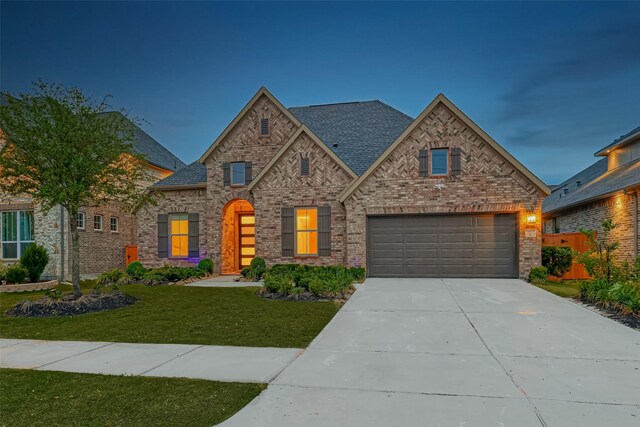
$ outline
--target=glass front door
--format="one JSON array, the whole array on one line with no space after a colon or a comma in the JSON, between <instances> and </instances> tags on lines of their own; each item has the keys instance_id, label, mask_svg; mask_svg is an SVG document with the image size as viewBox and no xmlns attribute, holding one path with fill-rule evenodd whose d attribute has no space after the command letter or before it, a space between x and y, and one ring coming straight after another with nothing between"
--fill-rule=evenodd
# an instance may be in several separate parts
<instances>
[{"instance_id":1,"label":"glass front door","mask_svg":"<svg viewBox=\"0 0 640 427\"><path fill-rule=\"evenodd\" d=\"M239 230L239 247L240 251L239 262L239 268L241 269L250 265L251 260L255 257L255 218L253 214L241 214L238 216Z\"/></svg>"}]
</instances>

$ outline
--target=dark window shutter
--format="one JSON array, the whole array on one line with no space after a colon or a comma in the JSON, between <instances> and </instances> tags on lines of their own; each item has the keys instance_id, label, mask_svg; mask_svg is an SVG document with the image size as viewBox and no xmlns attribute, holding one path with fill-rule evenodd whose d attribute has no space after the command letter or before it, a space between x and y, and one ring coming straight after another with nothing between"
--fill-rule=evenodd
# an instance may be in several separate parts
<instances>
[{"instance_id":1,"label":"dark window shutter","mask_svg":"<svg viewBox=\"0 0 640 427\"><path fill-rule=\"evenodd\" d=\"M428 149L420 149L419 152L419 176L425 177L428 176Z\"/></svg>"},{"instance_id":2,"label":"dark window shutter","mask_svg":"<svg viewBox=\"0 0 640 427\"><path fill-rule=\"evenodd\" d=\"M157 244L158 258L168 258L168 214L157 214Z\"/></svg>"},{"instance_id":3,"label":"dark window shutter","mask_svg":"<svg viewBox=\"0 0 640 427\"><path fill-rule=\"evenodd\" d=\"M327 205L318 207L318 256L331 256L331 206Z\"/></svg>"},{"instance_id":4,"label":"dark window shutter","mask_svg":"<svg viewBox=\"0 0 640 427\"><path fill-rule=\"evenodd\" d=\"M199 213L189 213L188 216L188 258L198 258L200 254L199 253Z\"/></svg>"},{"instance_id":5,"label":"dark window shutter","mask_svg":"<svg viewBox=\"0 0 640 427\"><path fill-rule=\"evenodd\" d=\"M222 164L223 170L223 186L230 186L231 177L230 174L230 163L226 162Z\"/></svg>"},{"instance_id":6,"label":"dark window shutter","mask_svg":"<svg viewBox=\"0 0 640 427\"><path fill-rule=\"evenodd\" d=\"M269 123L269 119L267 118L263 118L262 120L261 118L260 130L261 136L267 136L270 134Z\"/></svg>"},{"instance_id":7,"label":"dark window shutter","mask_svg":"<svg viewBox=\"0 0 640 427\"><path fill-rule=\"evenodd\" d=\"M461 150L459 147L455 147L451 149L451 175L460 175L461 173Z\"/></svg>"},{"instance_id":8,"label":"dark window shutter","mask_svg":"<svg viewBox=\"0 0 640 427\"><path fill-rule=\"evenodd\" d=\"M294 208L290 207L282 207L281 210L281 235L282 257L294 257Z\"/></svg>"},{"instance_id":9,"label":"dark window shutter","mask_svg":"<svg viewBox=\"0 0 640 427\"><path fill-rule=\"evenodd\" d=\"M251 183L252 179L252 163L251 161L247 161L246 163L245 161L245 184L247 185Z\"/></svg>"},{"instance_id":10,"label":"dark window shutter","mask_svg":"<svg viewBox=\"0 0 640 427\"><path fill-rule=\"evenodd\" d=\"M302 157L301 160L301 175L306 176L308 176L310 172L309 159L308 157Z\"/></svg>"}]
</instances>

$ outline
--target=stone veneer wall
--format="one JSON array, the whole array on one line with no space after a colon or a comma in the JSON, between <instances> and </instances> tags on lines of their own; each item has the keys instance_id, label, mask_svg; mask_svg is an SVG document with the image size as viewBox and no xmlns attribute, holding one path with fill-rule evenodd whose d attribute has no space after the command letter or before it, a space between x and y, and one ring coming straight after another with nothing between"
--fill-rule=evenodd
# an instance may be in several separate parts
<instances>
[{"instance_id":1,"label":"stone veneer wall","mask_svg":"<svg viewBox=\"0 0 640 427\"><path fill-rule=\"evenodd\" d=\"M138 253L139 259L146 267L159 267L166 264L179 265L188 265L198 260L189 261L185 259L157 258L157 214L184 213L198 213L200 223L199 227L200 239L200 259L208 256L207 244L209 232L209 227L206 220L206 189L191 189L189 190L182 190L164 191L157 201L157 205L140 208L137 212L137 221ZM214 268L219 268L219 260Z\"/></svg>"},{"instance_id":2,"label":"stone veneer wall","mask_svg":"<svg viewBox=\"0 0 640 427\"><path fill-rule=\"evenodd\" d=\"M253 177L257 176L266 165L293 134L298 126L266 96L263 96L259 98L230 132L219 143L215 151L204 161L207 168L207 197L206 222L210 230L207 236L207 248L209 256L213 259L216 271L220 273L222 244L221 240L223 211L228 202L237 199L243 199L255 206L252 194L247 191L245 186L223 186L223 173L222 166L224 162L251 161ZM270 134L267 138L260 136L260 122L261 118L268 118L270 122ZM260 255L260 248L256 254Z\"/></svg>"},{"instance_id":3,"label":"stone veneer wall","mask_svg":"<svg viewBox=\"0 0 640 427\"><path fill-rule=\"evenodd\" d=\"M346 264L346 210L338 200L339 193L354 179L347 172L307 135L303 133L253 189L257 232L257 254L265 258L268 264L300 262L315 265ZM281 207L292 207L320 206L331 205L331 257L325 257L283 258L281 251ZM309 157L310 171L309 176L300 176L300 157Z\"/></svg>"},{"instance_id":4,"label":"stone veneer wall","mask_svg":"<svg viewBox=\"0 0 640 427\"><path fill-rule=\"evenodd\" d=\"M347 251L349 264L366 266L366 216L378 214L506 212L519 213L519 277L526 277L531 268L540 264L541 224L541 204L545 194L518 171L478 135L466 126L444 104L439 104L378 167L345 202L347 213ZM441 178L419 177L418 153L421 148L460 147L462 171L460 176ZM536 213L538 220L536 224L528 226L526 218L528 213ZM526 237L526 229L535 229L535 237Z\"/></svg>"},{"instance_id":5,"label":"stone veneer wall","mask_svg":"<svg viewBox=\"0 0 640 427\"><path fill-rule=\"evenodd\" d=\"M616 226L610 236L610 241L618 241L620 245L617 251L618 258L632 262L635 254L640 248L634 248L634 209L640 214L640 207L635 205L633 195L626 195L622 194L594 202L585 204L560 213L555 219L559 233L578 232L581 228L597 230L598 234L602 232L601 222L611 218ZM551 216L545 219L545 233L554 233L554 220Z\"/></svg>"}]
</instances>

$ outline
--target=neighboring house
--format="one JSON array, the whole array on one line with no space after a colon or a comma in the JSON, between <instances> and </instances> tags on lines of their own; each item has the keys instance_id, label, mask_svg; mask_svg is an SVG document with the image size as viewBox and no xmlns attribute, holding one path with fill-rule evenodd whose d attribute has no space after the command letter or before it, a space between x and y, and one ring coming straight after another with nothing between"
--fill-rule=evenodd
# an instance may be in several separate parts
<instances>
[{"instance_id":1,"label":"neighboring house","mask_svg":"<svg viewBox=\"0 0 640 427\"><path fill-rule=\"evenodd\" d=\"M442 95L438 95L415 120L380 101L357 102L292 108L286 109L266 88L261 88L198 161L150 187L164 194L157 205L138 212L139 259L146 265L195 263L204 256L213 258L218 273L236 273L255 256L264 257L268 263L340 264L366 267L368 276L523 277L540 262L542 200L551 190Z\"/></svg>"},{"instance_id":2,"label":"neighboring house","mask_svg":"<svg viewBox=\"0 0 640 427\"><path fill-rule=\"evenodd\" d=\"M600 231L602 222L607 219L612 219L616 226L610 238L620 242L618 253L621 258L630 261L636 258L640 249L638 241L639 212L638 195L640 188L640 126L597 152L594 155L604 157L556 187L543 203L544 233L555 233L577 232L582 228Z\"/></svg>"},{"instance_id":3,"label":"neighboring house","mask_svg":"<svg viewBox=\"0 0 640 427\"><path fill-rule=\"evenodd\" d=\"M12 263L17 261L28 245L34 242L42 245L49 251L50 261L44 273L48 277L68 277L71 270L69 232L66 219L66 211L60 206L45 213L28 197L15 197L0 193L0 263ZM136 245L136 223L134 215L120 209L114 205L82 208L77 219L80 232L80 262L81 274L96 274L112 268L123 268L125 264L125 245ZM134 127L133 146L135 151L146 156L148 170L153 182L140 183L147 186L170 175L176 170L183 167L184 163L136 125L131 122Z\"/></svg>"}]
</instances>

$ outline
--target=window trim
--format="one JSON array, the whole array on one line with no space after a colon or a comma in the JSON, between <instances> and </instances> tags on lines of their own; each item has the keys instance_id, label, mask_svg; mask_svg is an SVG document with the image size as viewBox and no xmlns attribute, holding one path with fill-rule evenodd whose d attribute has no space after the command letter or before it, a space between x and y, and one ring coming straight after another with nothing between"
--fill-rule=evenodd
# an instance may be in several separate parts
<instances>
[{"instance_id":1,"label":"window trim","mask_svg":"<svg viewBox=\"0 0 640 427\"><path fill-rule=\"evenodd\" d=\"M94 217L94 221L93 230L96 231L100 231L100 232L104 231L104 220L103 215L99 214L95 214ZM99 217L100 219L100 228L96 228L96 221Z\"/></svg>"},{"instance_id":2,"label":"window trim","mask_svg":"<svg viewBox=\"0 0 640 427\"><path fill-rule=\"evenodd\" d=\"M246 182L246 162L244 161L238 161L236 162L230 162L230 181L229 179L230 186L234 187L238 187L245 186ZM243 177L241 183L235 183L234 180L233 166L237 164L242 164L243 166Z\"/></svg>"},{"instance_id":3,"label":"window trim","mask_svg":"<svg viewBox=\"0 0 640 427\"><path fill-rule=\"evenodd\" d=\"M318 206L302 206L294 208L293 226L294 240L294 258L315 258L319 257L318 238L319 238L318 219ZM299 210L309 210L311 209L316 211L316 229L303 230L299 232L314 233L316 234L316 253L306 253L302 254L298 252L298 227L297 214Z\"/></svg>"},{"instance_id":4,"label":"window trim","mask_svg":"<svg viewBox=\"0 0 640 427\"><path fill-rule=\"evenodd\" d=\"M35 231L33 229L34 239L32 240L22 240L21 232L20 221L21 214L29 212L34 216L34 210L10 210L0 211L0 259L7 260L19 260L22 255L22 249L21 245L25 243L35 244ZM16 236L17 240L5 241L3 240L2 227L2 218L6 213L10 213L15 211L16 215ZM4 257L4 243L16 243L16 258L8 258ZM35 217L32 225L35 230L35 218Z\"/></svg>"},{"instance_id":5,"label":"window trim","mask_svg":"<svg viewBox=\"0 0 640 427\"><path fill-rule=\"evenodd\" d=\"M168 259L185 259L189 258L189 212L175 212L168 215L168 253ZM172 251L172 240L174 236L187 236L187 246L186 255L174 255ZM186 234L172 234L172 219L178 216L184 216L187 223L187 229Z\"/></svg>"},{"instance_id":6,"label":"window trim","mask_svg":"<svg viewBox=\"0 0 640 427\"><path fill-rule=\"evenodd\" d=\"M436 148L429 149L428 176L437 178L446 177L450 176L451 172L451 151L450 147L440 147ZM446 155L447 162L447 169L446 173L442 174L433 174L433 167L434 164L433 159L433 152L437 150L447 150L447 157Z\"/></svg>"},{"instance_id":7,"label":"window trim","mask_svg":"<svg viewBox=\"0 0 640 427\"><path fill-rule=\"evenodd\" d=\"M86 230L86 213L84 212L79 212L77 213L76 222L76 226L78 230ZM82 216L82 226L79 225L78 217Z\"/></svg>"},{"instance_id":8,"label":"window trim","mask_svg":"<svg viewBox=\"0 0 640 427\"><path fill-rule=\"evenodd\" d=\"M110 232L113 233L118 233L120 232L119 223L119 218L117 217L110 217ZM113 229L114 219L115 221L115 226L116 224L115 230Z\"/></svg>"}]
</instances>

